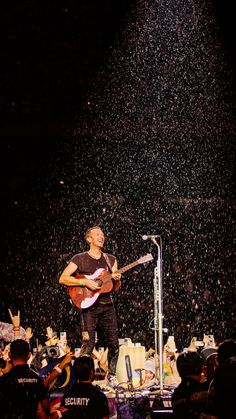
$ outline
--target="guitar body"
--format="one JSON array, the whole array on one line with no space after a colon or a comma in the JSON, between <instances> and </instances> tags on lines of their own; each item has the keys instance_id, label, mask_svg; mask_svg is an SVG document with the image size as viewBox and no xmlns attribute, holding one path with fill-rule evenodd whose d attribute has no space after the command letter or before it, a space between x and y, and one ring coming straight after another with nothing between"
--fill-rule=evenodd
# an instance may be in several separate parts
<instances>
[{"instance_id":1,"label":"guitar body","mask_svg":"<svg viewBox=\"0 0 236 419\"><path fill-rule=\"evenodd\" d=\"M71 299L74 304L79 308L85 309L90 307L96 302L98 298L101 293L106 293L112 291L113 287L113 282L111 276L108 272L101 268L96 271L93 275L77 275L76 278L79 279L91 279L98 283L101 287L99 290L93 291L86 287L74 286L69 286L68 291Z\"/></svg>"}]
</instances>

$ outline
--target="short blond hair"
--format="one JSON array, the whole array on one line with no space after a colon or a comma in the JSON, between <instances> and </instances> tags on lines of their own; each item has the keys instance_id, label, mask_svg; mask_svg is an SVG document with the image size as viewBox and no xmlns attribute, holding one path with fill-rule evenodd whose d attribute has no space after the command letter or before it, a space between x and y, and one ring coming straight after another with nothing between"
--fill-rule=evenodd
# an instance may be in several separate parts
<instances>
[{"instance_id":1,"label":"short blond hair","mask_svg":"<svg viewBox=\"0 0 236 419\"><path fill-rule=\"evenodd\" d=\"M85 240L87 241L88 236L89 238L90 232L94 229L100 229L101 231L101 227L99 226L93 226L89 228L88 228L85 233Z\"/></svg>"}]
</instances>

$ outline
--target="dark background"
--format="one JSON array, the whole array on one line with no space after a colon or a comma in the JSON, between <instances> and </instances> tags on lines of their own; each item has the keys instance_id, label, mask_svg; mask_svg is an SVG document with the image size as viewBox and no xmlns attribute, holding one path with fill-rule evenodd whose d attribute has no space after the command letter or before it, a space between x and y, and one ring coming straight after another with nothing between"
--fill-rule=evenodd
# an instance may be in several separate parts
<instances>
[{"instance_id":1,"label":"dark background","mask_svg":"<svg viewBox=\"0 0 236 419\"><path fill-rule=\"evenodd\" d=\"M1 156L0 179L1 207L1 273L2 289L1 293L2 321L8 321L7 308L22 309L22 326L33 325L36 334L42 334L46 326L53 323L56 329L63 327L73 335L75 322L66 318L69 312L76 318L77 314L70 306L66 296L57 285L58 274L70 256L84 245L79 231L86 229L88 223L100 222L108 235L108 249L121 256L121 265L145 252L154 251L150 244L137 243L139 235L158 230L164 237L165 275L170 276L172 281L165 294L168 323L171 333L177 334L182 345L192 332L201 335L204 330L218 333L218 339L234 334L233 301L235 271L232 222L235 192L232 176L232 157L226 149L233 150L233 134L218 142L227 148L217 148L214 143L206 148L203 140L197 139L198 144L192 151L201 159L201 152L216 153L219 159L219 177L230 162L230 179L227 183L224 194L211 193L201 192L202 202L192 201L186 205L172 198L163 197L161 205L154 193L144 195L149 186L148 176L143 181L142 200L138 194L127 192L129 199L124 198L126 185L120 176L114 184L114 177L109 172L108 159L118 168L121 158L126 164L123 170L124 179L129 162L136 157L145 167L150 163L143 158L146 151L145 144L135 148L130 137L125 143L126 153L121 149L114 155L118 140L113 138L108 143L102 135L92 148L93 132L88 129L82 134L79 152L75 149L77 130L83 115L89 114L88 105L91 89L101 68L105 65L113 45L117 43L130 11L136 5L136 1L116 1L73 0L50 2L33 0L20 2L14 0L1 5L2 13L0 111ZM129 305L134 289L124 288L121 307L120 328L123 333L152 344L152 331L144 337L139 331L140 325L131 320L138 312L145 325L147 302L151 308L153 265L144 269L150 282L147 294L143 301L138 300ZM224 60L233 75L230 105L235 87L235 21L231 1L213 1L214 13L217 20L220 40L224 48ZM214 266L207 271L209 286L206 290L198 277L204 278L208 263L202 251L202 272L196 274L198 261L186 263L199 251L199 243L192 248L187 240L185 245L186 229L181 230L183 224L194 231L204 221L206 229L202 232L207 242L213 223L215 228L212 240L216 246L216 251L210 246L208 259ZM159 153L170 149L174 160L176 150L183 146L187 154L187 142L163 135L159 146ZM208 303L198 312L196 305L200 305L199 286L205 293L205 299L212 298L219 284L219 302L214 309ZM99 199L99 192L94 181L97 177L113 186L113 191L104 206L104 195ZM78 154L86 159L78 180L74 177L75 164ZM148 198L152 201L149 206L150 210L144 220L140 208L144 208ZM175 215L171 229L167 221L171 208ZM181 314L181 305L187 305L190 311L188 316ZM216 275L217 261L224 255L224 261ZM136 287L138 294L142 296L142 281L138 281ZM94 160L102 166L99 173L93 167ZM156 150L154 136L149 144L149 149ZM104 214L104 209L111 215L107 219L98 214ZM132 236L132 243L127 240L127 232ZM99 107L91 114L96 116L100 111ZM181 252L175 242L182 242ZM183 316L183 326L176 319ZM177 286L181 277L185 278L182 284ZM141 277L139 268L135 277ZM78 202L82 194L84 202ZM123 319L129 316L129 324ZM97 197L93 203L94 191ZM208 230L206 219L210 225ZM128 149L131 156L127 157Z\"/></svg>"}]
</instances>

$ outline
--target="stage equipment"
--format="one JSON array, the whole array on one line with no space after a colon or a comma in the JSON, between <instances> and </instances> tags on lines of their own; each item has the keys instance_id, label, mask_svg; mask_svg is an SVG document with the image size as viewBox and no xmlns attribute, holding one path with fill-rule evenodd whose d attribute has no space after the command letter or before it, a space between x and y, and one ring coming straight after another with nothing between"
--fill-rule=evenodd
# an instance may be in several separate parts
<instances>
[{"instance_id":1,"label":"stage equipment","mask_svg":"<svg viewBox=\"0 0 236 419\"><path fill-rule=\"evenodd\" d=\"M159 238L161 236L157 235L144 235L143 234L142 239L145 241L149 239L153 240L151 239L155 238Z\"/></svg>"},{"instance_id":2,"label":"stage equipment","mask_svg":"<svg viewBox=\"0 0 236 419\"><path fill-rule=\"evenodd\" d=\"M128 385L132 386L132 372L130 359L130 355L125 355L125 360L126 370L128 381Z\"/></svg>"},{"instance_id":3,"label":"stage equipment","mask_svg":"<svg viewBox=\"0 0 236 419\"><path fill-rule=\"evenodd\" d=\"M157 264L154 270L153 286L154 290L154 334L155 350L154 359L155 365L156 379L158 376L158 369L159 371L159 376L160 394L163 394L163 304L162 281L162 241L161 236L153 235L145 236L151 240L157 246L158 250ZM157 242L156 237L159 237Z\"/></svg>"},{"instance_id":4,"label":"stage equipment","mask_svg":"<svg viewBox=\"0 0 236 419\"><path fill-rule=\"evenodd\" d=\"M107 396L110 412L115 414L118 413L118 418L132 418L136 417L147 418L153 418L164 419L171 418L173 414L171 399L171 392L168 394L162 396L156 392L153 393L147 390L143 389L133 389L133 391L128 391L118 392L115 394L107 394Z\"/></svg>"},{"instance_id":5,"label":"stage equipment","mask_svg":"<svg viewBox=\"0 0 236 419\"><path fill-rule=\"evenodd\" d=\"M59 346L58 346L54 345L56 346L51 346L46 348L47 355L51 358L56 358L60 357L60 350Z\"/></svg>"},{"instance_id":6,"label":"stage equipment","mask_svg":"<svg viewBox=\"0 0 236 419\"><path fill-rule=\"evenodd\" d=\"M122 345L119 349L119 354L116 369L116 376L118 383L125 387L125 388L130 387L136 388L139 387L141 382L143 384L145 377L145 346L136 346L133 343L132 346Z\"/></svg>"}]
</instances>

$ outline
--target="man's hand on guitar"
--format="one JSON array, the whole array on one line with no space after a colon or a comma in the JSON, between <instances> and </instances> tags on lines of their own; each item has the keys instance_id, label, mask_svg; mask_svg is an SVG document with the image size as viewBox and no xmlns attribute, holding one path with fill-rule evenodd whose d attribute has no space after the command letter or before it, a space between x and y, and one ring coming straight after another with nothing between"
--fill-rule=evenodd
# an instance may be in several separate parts
<instances>
[{"instance_id":1,"label":"man's hand on guitar","mask_svg":"<svg viewBox=\"0 0 236 419\"><path fill-rule=\"evenodd\" d=\"M112 278L116 281L119 281L121 278L121 274L117 272L113 272L112 274Z\"/></svg>"},{"instance_id":2,"label":"man's hand on guitar","mask_svg":"<svg viewBox=\"0 0 236 419\"><path fill-rule=\"evenodd\" d=\"M91 279L85 279L83 280L86 287L93 291L99 290L102 287L100 286L99 286L97 282Z\"/></svg>"},{"instance_id":3,"label":"man's hand on guitar","mask_svg":"<svg viewBox=\"0 0 236 419\"><path fill-rule=\"evenodd\" d=\"M121 274L116 271L115 270L112 274L113 284L113 290L114 292L118 291L121 286L121 280L120 282L121 276Z\"/></svg>"}]
</instances>

